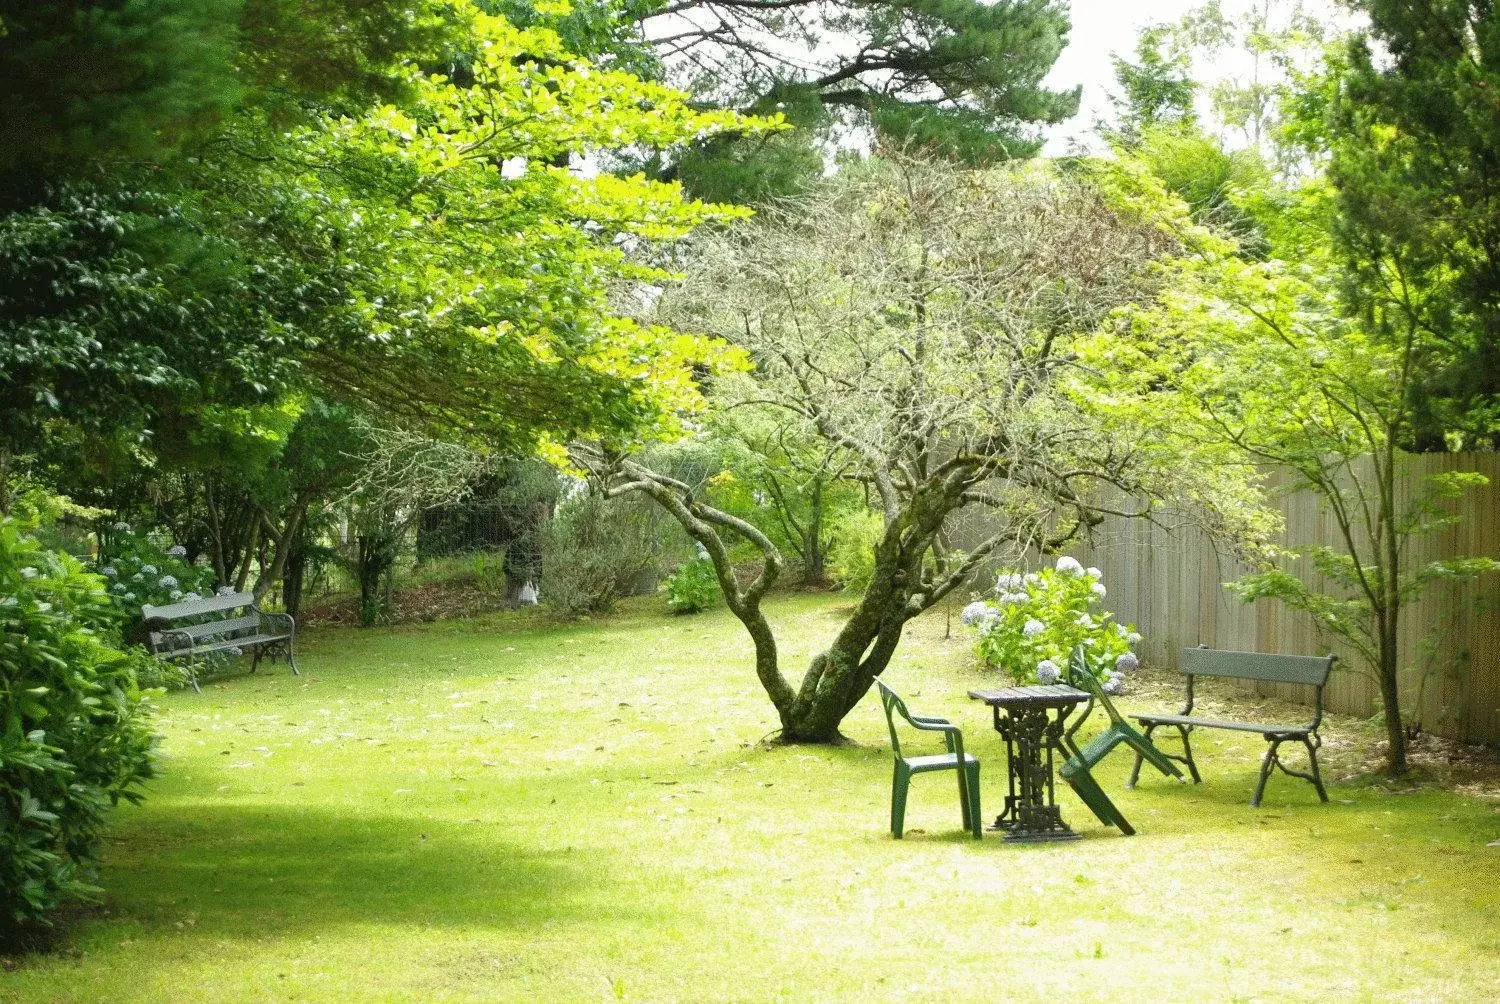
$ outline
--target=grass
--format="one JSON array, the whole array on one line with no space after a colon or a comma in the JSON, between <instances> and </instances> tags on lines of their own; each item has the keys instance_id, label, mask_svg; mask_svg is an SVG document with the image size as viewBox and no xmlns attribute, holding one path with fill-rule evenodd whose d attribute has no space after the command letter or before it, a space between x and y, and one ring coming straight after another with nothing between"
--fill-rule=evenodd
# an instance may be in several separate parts
<instances>
[{"instance_id":1,"label":"grass","mask_svg":"<svg viewBox=\"0 0 1500 1004\"><path fill-rule=\"evenodd\" d=\"M108 906L76 919L65 952L22 959L0 974L0 999L27 1000L445 999L664 1000L1071 998L1237 998L1492 999L1500 983L1500 849L1486 846L1500 828L1495 804L1444 792L1339 782L1325 807L1306 783L1277 776L1261 811L1248 808L1261 740L1227 733L1202 742L1203 786L1177 786L1155 776L1124 792L1125 755L1108 760L1100 777L1141 833L1129 839L1102 828L1066 793L1063 812L1086 839L1036 847L964 839L949 775L916 779L903 842L888 837L889 750L873 697L846 722L852 744L832 749L760 745L776 722L750 671L745 638L726 613L668 619L652 603L608 623L555 628L510 615L397 629L308 632L299 679L280 667L166 697L161 722L168 762L144 807L120 809L107 850ZM1004 764L985 709L963 696L980 679L961 640L943 641L940 617L918 622L888 674L918 712L952 716L983 760L987 816L997 811ZM837 599L791 596L774 605L789 663L800 661L837 622ZM1353 757L1362 729L1335 725L1334 759ZM1161 706L1149 688L1133 702Z\"/></svg>"}]
</instances>

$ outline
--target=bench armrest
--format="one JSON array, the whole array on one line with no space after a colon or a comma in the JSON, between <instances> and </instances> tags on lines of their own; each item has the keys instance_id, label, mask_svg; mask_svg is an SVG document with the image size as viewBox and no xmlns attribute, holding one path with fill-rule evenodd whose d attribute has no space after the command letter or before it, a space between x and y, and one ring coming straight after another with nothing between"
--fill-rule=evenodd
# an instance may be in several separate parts
<instances>
[{"instance_id":1,"label":"bench armrest","mask_svg":"<svg viewBox=\"0 0 1500 1004\"><path fill-rule=\"evenodd\" d=\"M289 614L273 612L267 613L257 610L261 617L263 626L275 626L284 628L289 634L295 632L295 623L293 617Z\"/></svg>"},{"instance_id":2,"label":"bench armrest","mask_svg":"<svg viewBox=\"0 0 1500 1004\"><path fill-rule=\"evenodd\" d=\"M152 646L153 654L169 656L193 647L194 643L193 636L186 630L168 628L156 632L160 637L162 643L160 647Z\"/></svg>"}]
</instances>

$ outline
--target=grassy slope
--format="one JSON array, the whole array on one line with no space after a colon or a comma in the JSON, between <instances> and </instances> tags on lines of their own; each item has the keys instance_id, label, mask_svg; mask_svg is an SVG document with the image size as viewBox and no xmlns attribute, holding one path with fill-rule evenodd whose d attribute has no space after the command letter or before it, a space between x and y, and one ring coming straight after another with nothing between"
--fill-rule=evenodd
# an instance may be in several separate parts
<instances>
[{"instance_id":1,"label":"grassy slope","mask_svg":"<svg viewBox=\"0 0 1500 1004\"><path fill-rule=\"evenodd\" d=\"M1099 827L1068 794L1063 811L1087 839L1028 848L962 838L951 775L916 779L904 842L888 838L889 753L873 697L846 724L857 745L833 749L757 746L776 723L753 677L739 628L724 612L683 620L639 614L605 625L525 630L512 618L387 631L328 631L306 639L301 680L281 668L167 698L162 723L170 763L143 809L121 809L108 852L109 911L77 925L74 955L31 959L0 977L0 997L26 1000L316 998L749 999L1075 997L1261 996L1484 999L1500 988L1500 850L1484 847L1500 826L1494 805L1437 792L1395 796L1374 787L1337 786L1325 807L1306 784L1278 776L1261 811L1246 806L1261 745L1256 736L1204 737L1205 785L1180 788L1157 776L1124 793L1125 755L1108 760L1101 776L1141 834L1128 839ZM919 712L952 716L984 761L986 815L997 810L1004 765L985 710L963 696L978 679L961 641L944 642L937 618L918 625L889 673ZM776 604L789 664L802 659L836 622L828 599L794 598Z\"/></svg>"}]
</instances>

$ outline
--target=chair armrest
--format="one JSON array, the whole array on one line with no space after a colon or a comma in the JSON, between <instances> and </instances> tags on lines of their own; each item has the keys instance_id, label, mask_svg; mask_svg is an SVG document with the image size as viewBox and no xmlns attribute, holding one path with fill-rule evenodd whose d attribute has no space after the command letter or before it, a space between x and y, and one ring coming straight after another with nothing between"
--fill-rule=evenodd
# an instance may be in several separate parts
<instances>
[{"instance_id":1,"label":"chair armrest","mask_svg":"<svg viewBox=\"0 0 1500 1004\"><path fill-rule=\"evenodd\" d=\"M960 732L959 727L941 719L934 719L912 718L911 723L915 729L926 731L934 731L955 733Z\"/></svg>"},{"instance_id":2,"label":"chair armrest","mask_svg":"<svg viewBox=\"0 0 1500 1004\"><path fill-rule=\"evenodd\" d=\"M933 725L952 725L950 721L944 718L938 717L912 715L909 719L913 724L922 723Z\"/></svg>"}]
</instances>

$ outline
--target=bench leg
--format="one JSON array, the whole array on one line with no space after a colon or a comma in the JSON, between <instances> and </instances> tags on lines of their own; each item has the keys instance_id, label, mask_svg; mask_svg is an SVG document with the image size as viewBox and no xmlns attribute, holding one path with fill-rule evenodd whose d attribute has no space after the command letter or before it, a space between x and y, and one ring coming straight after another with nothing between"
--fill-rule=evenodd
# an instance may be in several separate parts
<instances>
[{"instance_id":1,"label":"bench leg","mask_svg":"<svg viewBox=\"0 0 1500 1004\"><path fill-rule=\"evenodd\" d=\"M1322 802L1327 803L1329 799L1322 780L1316 753L1317 744L1310 737L1303 740L1308 752L1311 769L1311 779Z\"/></svg>"},{"instance_id":2,"label":"bench leg","mask_svg":"<svg viewBox=\"0 0 1500 1004\"><path fill-rule=\"evenodd\" d=\"M1269 747L1264 755L1260 773L1256 788L1250 804L1253 808L1260 806L1265 788L1270 775L1279 762L1278 748L1282 740L1276 739L1270 741Z\"/></svg>"},{"instance_id":3,"label":"bench leg","mask_svg":"<svg viewBox=\"0 0 1500 1004\"><path fill-rule=\"evenodd\" d=\"M195 660L190 656L186 661L185 666L189 677L189 681L196 693L201 693L201 689L195 669Z\"/></svg>"},{"instance_id":4,"label":"bench leg","mask_svg":"<svg viewBox=\"0 0 1500 1004\"><path fill-rule=\"evenodd\" d=\"M251 673L253 674L257 671L259 662L263 651L264 646L257 645L254 650L252 658L252 662Z\"/></svg>"},{"instance_id":5,"label":"bench leg","mask_svg":"<svg viewBox=\"0 0 1500 1004\"><path fill-rule=\"evenodd\" d=\"M296 677L301 675L296 665L293 647L294 635L287 638L285 645L285 650L289 666Z\"/></svg>"},{"instance_id":6,"label":"bench leg","mask_svg":"<svg viewBox=\"0 0 1500 1004\"><path fill-rule=\"evenodd\" d=\"M1192 753L1189 735L1191 731L1191 726L1179 725L1178 728L1181 735L1185 756L1185 762L1189 769L1194 784L1201 783L1201 778Z\"/></svg>"}]
</instances>

